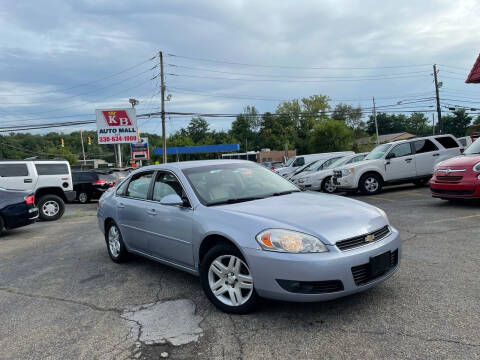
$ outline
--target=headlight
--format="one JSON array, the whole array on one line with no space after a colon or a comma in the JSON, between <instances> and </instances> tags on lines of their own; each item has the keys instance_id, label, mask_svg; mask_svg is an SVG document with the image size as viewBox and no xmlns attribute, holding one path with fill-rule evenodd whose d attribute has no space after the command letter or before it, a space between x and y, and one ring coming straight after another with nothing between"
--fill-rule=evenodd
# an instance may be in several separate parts
<instances>
[{"instance_id":1,"label":"headlight","mask_svg":"<svg viewBox=\"0 0 480 360\"><path fill-rule=\"evenodd\" d=\"M478 172L480 172L480 162L476 164L473 166L473 171Z\"/></svg>"},{"instance_id":2,"label":"headlight","mask_svg":"<svg viewBox=\"0 0 480 360\"><path fill-rule=\"evenodd\" d=\"M342 169L342 176L348 176L349 174L353 174L354 172L354 168L349 168L351 169Z\"/></svg>"},{"instance_id":3,"label":"headlight","mask_svg":"<svg viewBox=\"0 0 480 360\"><path fill-rule=\"evenodd\" d=\"M295 231L280 229L269 229L264 231L263 231L256 236L256 240L264 250L280 252L297 253L315 253L328 252L327 248L320 240L313 236L303 233Z\"/></svg>"}]
</instances>

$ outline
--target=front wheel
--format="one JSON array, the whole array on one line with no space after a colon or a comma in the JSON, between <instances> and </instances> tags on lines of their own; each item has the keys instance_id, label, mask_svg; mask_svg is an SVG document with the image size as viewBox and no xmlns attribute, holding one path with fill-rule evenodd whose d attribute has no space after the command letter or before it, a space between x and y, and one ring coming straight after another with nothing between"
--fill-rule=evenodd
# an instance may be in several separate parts
<instances>
[{"instance_id":1,"label":"front wheel","mask_svg":"<svg viewBox=\"0 0 480 360\"><path fill-rule=\"evenodd\" d=\"M252 275L246 262L239 250L232 246L222 244L216 246L207 252L200 268L200 278L203 290L211 302L218 308L224 312L238 314L244 314L252 311L257 305L259 298L255 290Z\"/></svg>"},{"instance_id":2,"label":"front wheel","mask_svg":"<svg viewBox=\"0 0 480 360\"><path fill-rule=\"evenodd\" d=\"M370 173L362 176L359 183L359 187L362 193L370 195L378 194L381 191L382 187L382 181L379 175L378 175L374 173Z\"/></svg>"},{"instance_id":3,"label":"front wheel","mask_svg":"<svg viewBox=\"0 0 480 360\"><path fill-rule=\"evenodd\" d=\"M65 210L65 204L63 200L59 196L55 195L44 195L39 199L38 203L39 215L40 219L47 221L53 221L59 219L63 214Z\"/></svg>"},{"instance_id":4,"label":"front wheel","mask_svg":"<svg viewBox=\"0 0 480 360\"><path fill-rule=\"evenodd\" d=\"M336 191L336 187L331 176L326 178L325 178L322 183L321 186L323 192L328 193L330 194L335 192Z\"/></svg>"},{"instance_id":5,"label":"front wheel","mask_svg":"<svg viewBox=\"0 0 480 360\"><path fill-rule=\"evenodd\" d=\"M113 261L118 263L126 261L128 258L128 253L125 246L123 242L123 238L120 231L118 227L115 223L112 223L106 227L105 236L106 240L108 253L110 257Z\"/></svg>"},{"instance_id":6,"label":"front wheel","mask_svg":"<svg viewBox=\"0 0 480 360\"><path fill-rule=\"evenodd\" d=\"M423 187L424 186L428 183L429 179L420 179L418 180L417 180L413 182L415 186L419 187Z\"/></svg>"}]
</instances>

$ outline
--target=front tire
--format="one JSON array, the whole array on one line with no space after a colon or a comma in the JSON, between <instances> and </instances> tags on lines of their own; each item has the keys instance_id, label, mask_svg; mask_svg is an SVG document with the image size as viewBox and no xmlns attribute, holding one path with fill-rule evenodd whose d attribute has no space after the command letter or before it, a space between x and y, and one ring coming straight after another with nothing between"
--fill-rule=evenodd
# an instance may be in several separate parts
<instances>
[{"instance_id":1,"label":"front tire","mask_svg":"<svg viewBox=\"0 0 480 360\"><path fill-rule=\"evenodd\" d=\"M367 173L362 176L359 183L359 187L362 193L369 195L372 195L377 194L381 191L382 187L382 180L379 175L378 175L374 173Z\"/></svg>"},{"instance_id":2,"label":"front tire","mask_svg":"<svg viewBox=\"0 0 480 360\"><path fill-rule=\"evenodd\" d=\"M330 176L326 178L325 178L322 183L321 186L323 192L331 194L335 192L336 191L336 187L332 180L332 177Z\"/></svg>"},{"instance_id":3,"label":"front tire","mask_svg":"<svg viewBox=\"0 0 480 360\"><path fill-rule=\"evenodd\" d=\"M2 217L0 215L0 236L2 235L5 230L5 227L4 222Z\"/></svg>"},{"instance_id":4,"label":"front tire","mask_svg":"<svg viewBox=\"0 0 480 360\"><path fill-rule=\"evenodd\" d=\"M252 276L249 268L245 260L239 250L232 246L224 244L220 244L209 250L205 256L200 267L200 278L202 287L208 299L219 309L227 313L240 314L248 313L254 310L258 303L259 297L255 290Z\"/></svg>"},{"instance_id":5,"label":"front tire","mask_svg":"<svg viewBox=\"0 0 480 360\"><path fill-rule=\"evenodd\" d=\"M65 204L63 200L59 196L55 195L45 195L40 198L38 202L39 216L41 220L48 221L52 221L57 220L64 214L65 208Z\"/></svg>"},{"instance_id":6,"label":"front tire","mask_svg":"<svg viewBox=\"0 0 480 360\"><path fill-rule=\"evenodd\" d=\"M423 186L427 185L429 180L427 179L421 179L417 180L413 182L415 186L419 187L423 187Z\"/></svg>"},{"instance_id":7,"label":"front tire","mask_svg":"<svg viewBox=\"0 0 480 360\"><path fill-rule=\"evenodd\" d=\"M105 238L107 246L108 253L112 261L119 263L126 261L128 258L128 252L124 244L122 235L118 226L114 223L110 223L107 227L105 233Z\"/></svg>"}]
</instances>

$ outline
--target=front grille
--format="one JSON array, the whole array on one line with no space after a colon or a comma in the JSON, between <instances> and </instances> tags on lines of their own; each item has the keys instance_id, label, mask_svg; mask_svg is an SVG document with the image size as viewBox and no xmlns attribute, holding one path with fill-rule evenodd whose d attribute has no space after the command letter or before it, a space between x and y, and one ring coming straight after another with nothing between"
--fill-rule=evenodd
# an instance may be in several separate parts
<instances>
[{"instance_id":1,"label":"front grille","mask_svg":"<svg viewBox=\"0 0 480 360\"><path fill-rule=\"evenodd\" d=\"M437 175L436 178L437 182L447 182L449 183L454 182L458 182L462 180L463 178L463 176L445 176Z\"/></svg>"},{"instance_id":2,"label":"front grille","mask_svg":"<svg viewBox=\"0 0 480 360\"><path fill-rule=\"evenodd\" d=\"M351 268L352 274L356 285L358 286L366 284L379 278L384 275L397 266L398 262L398 249L390 253L390 267L384 272L380 274L373 276L369 273L369 264L364 264L357 266Z\"/></svg>"},{"instance_id":3,"label":"front grille","mask_svg":"<svg viewBox=\"0 0 480 360\"><path fill-rule=\"evenodd\" d=\"M388 225L384 227L371 233L351 238L337 242L336 245L339 249L343 251L352 249L361 246L374 242L378 241L388 236L391 232ZM370 238L373 234L373 239Z\"/></svg>"},{"instance_id":4,"label":"front grille","mask_svg":"<svg viewBox=\"0 0 480 360\"><path fill-rule=\"evenodd\" d=\"M432 193L436 194L453 195L473 195L475 192L475 190L451 190L441 189L431 188Z\"/></svg>"},{"instance_id":5,"label":"front grille","mask_svg":"<svg viewBox=\"0 0 480 360\"><path fill-rule=\"evenodd\" d=\"M342 281L338 280L322 281L299 281L285 280L277 279L278 284L285 290L291 292L296 293L311 294L330 293L334 292L343 291L344 287Z\"/></svg>"},{"instance_id":6,"label":"front grille","mask_svg":"<svg viewBox=\"0 0 480 360\"><path fill-rule=\"evenodd\" d=\"M338 178L342 177L342 172L339 170L334 170L333 173L333 177Z\"/></svg>"}]
</instances>

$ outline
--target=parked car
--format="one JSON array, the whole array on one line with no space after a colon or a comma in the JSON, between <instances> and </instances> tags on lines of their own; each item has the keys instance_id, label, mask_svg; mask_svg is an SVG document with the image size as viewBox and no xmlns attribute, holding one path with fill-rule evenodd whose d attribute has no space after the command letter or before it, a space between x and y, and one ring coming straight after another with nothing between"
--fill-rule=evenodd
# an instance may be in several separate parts
<instances>
[{"instance_id":1,"label":"parked car","mask_svg":"<svg viewBox=\"0 0 480 360\"><path fill-rule=\"evenodd\" d=\"M34 223L39 215L38 209L35 206L35 197L30 191L12 190L8 190L0 187L0 234L7 229L12 229L28 225Z\"/></svg>"},{"instance_id":2,"label":"parked car","mask_svg":"<svg viewBox=\"0 0 480 360\"><path fill-rule=\"evenodd\" d=\"M342 158L344 156L331 155L326 157L309 164L306 166L286 176L286 178L298 185L297 180L301 178L305 177L320 170L325 169L330 166L334 162Z\"/></svg>"},{"instance_id":3,"label":"parked car","mask_svg":"<svg viewBox=\"0 0 480 360\"><path fill-rule=\"evenodd\" d=\"M98 174L97 172L93 171L81 171L79 172L72 172L73 184L73 188L76 193L78 201L82 203L86 203L92 199L99 199L105 190L106 191L108 188L113 187L117 179L109 175Z\"/></svg>"},{"instance_id":4,"label":"parked car","mask_svg":"<svg viewBox=\"0 0 480 360\"><path fill-rule=\"evenodd\" d=\"M344 156L349 155L355 153L352 151L347 151L343 152L324 153L301 155L292 157L287 160L283 167L277 168L275 171L281 175L284 176L295 171L300 167L313 162L332 155L339 156Z\"/></svg>"},{"instance_id":5,"label":"parked car","mask_svg":"<svg viewBox=\"0 0 480 360\"><path fill-rule=\"evenodd\" d=\"M303 192L281 176L253 162L237 160L206 160L172 163L145 167L134 172L115 188L106 191L99 201L98 216L99 227L104 234L109 255L114 262L126 261L129 253L135 253L199 276L205 294L216 307L226 312L244 313L252 310L260 297L283 300L308 302L333 299L366 290L389 278L398 268L401 255L401 242L397 230L390 225L385 213L374 206L344 197L311 192Z\"/></svg>"},{"instance_id":6,"label":"parked car","mask_svg":"<svg viewBox=\"0 0 480 360\"><path fill-rule=\"evenodd\" d=\"M460 154L460 145L453 135L438 135L398 141L380 145L367 155L364 161L334 170L334 183L337 188L349 191L358 189L366 194L378 194L384 185L398 184L411 182L419 186L425 185L432 176L435 164Z\"/></svg>"},{"instance_id":7,"label":"parked car","mask_svg":"<svg viewBox=\"0 0 480 360\"><path fill-rule=\"evenodd\" d=\"M316 172L310 172L303 175L299 173L299 177L295 179L294 183L301 188L307 190L322 191L328 193L333 193L336 191L336 187L332 180L334 169L344 165L356 163L363 160L368 153L361 153L347 156L337 159L329 164L328 166L324 166Z\"/></svg>"},{"instance_id":8,"label":"parked car","mask_svg":"<svg viewBox=\"0 0 480 360\"><path fill-rule=\"evenodd\" d=\"M13 160L11 161L0 161L0 187L11 189L25 190L34 193L36 204L39 210L39 217L43 220L57 220L63 215L65 208L65 202L74 201L76 195L73 190L73 186L70 166L68 161L56 160Z\"/></svg>"},{"instance_id":9,"label":"parked car","mask_svg":"<svg viewBox=\"0 0 480 360\"><path fill-rule=\"evenodd\" d=\"M480 142L478 138L476 141L465 150L462 156L458 156L441 162L437 164L434 174L430 182L430 189L433 197L445 199L468 198L480 198Z\"/></svg>"}]
</instances>

